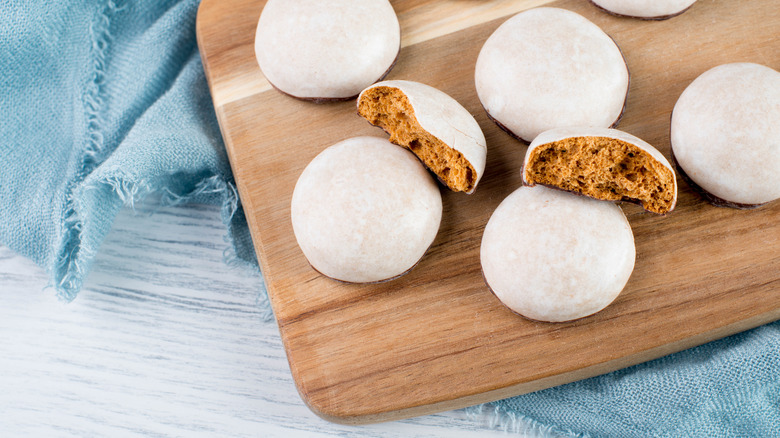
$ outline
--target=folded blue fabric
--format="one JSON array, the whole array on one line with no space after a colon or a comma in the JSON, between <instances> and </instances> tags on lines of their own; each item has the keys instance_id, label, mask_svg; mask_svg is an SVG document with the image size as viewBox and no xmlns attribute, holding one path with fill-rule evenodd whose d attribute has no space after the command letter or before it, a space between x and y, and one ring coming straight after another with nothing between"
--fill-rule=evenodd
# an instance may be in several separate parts
<instances>
[{"instance_id":1,"label":"folded blue fabric","mask_svg":"<svg viewBox=\"0 0 780 438\"><path fill-rule=\"evenodd\" d=\"M0 1L0 155L5 163L0 178L0 241L44 267L51 274L51 284L62 298L70 301L77 294L99 248L120 208L153 193L168 203L188 201L218 203L223 206L223 216L237 259L257 267L249 233L238 199L203 72L194 35L198 0L86 1Z\"/></svg>"},{"instance_id":2,"label":"folded blue fabric","mask_svg":"<svg viewBox=\"0 0 780 438\"><path fill-rule=\"evenodd\" d=\"M237 259L256 267L252 245L219 132L196 45L195 32L196 0L97 1L0 0L0 152L4 167L0 174L0 242L47 268L53 286L64 299L74 299L119 209L153 193L169 203L190 201L222 204L224 222ZM618 372L474 408L494 410L495 425L512 431L527 423L534 430L548 435L623 437L780 437L780 325L776 323Z\"/></svg>"},{"instance_id":3,"label":"folded blue fabric","mask_svg":"<svg viewBox=\"0 0 780 438\"><path fill-rule=\"evenodd\" d=\"M597 377L477 407L480 412L489 409L497 426L509 431L540 430L544 436L645 438L650 437L745 437L780 438L780 322L775 322L755 329L645 363Z\"/></svg>"}]
</instances>

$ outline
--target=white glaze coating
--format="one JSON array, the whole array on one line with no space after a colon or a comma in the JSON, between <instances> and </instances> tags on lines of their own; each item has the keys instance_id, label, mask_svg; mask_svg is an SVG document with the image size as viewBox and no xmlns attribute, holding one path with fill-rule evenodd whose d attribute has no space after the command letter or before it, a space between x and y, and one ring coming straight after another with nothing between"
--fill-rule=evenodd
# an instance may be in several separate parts
<instances>
[{"instance_id":1,"label":"white glaze coating","mask_svg":"<svg viewBox=\"0 0 780 438\"><path fill-rule=\"evenodd\" d=\"M699 186L714 196L733 203L753 205L766 203L780 198L780 73L763 65L748 63L733 63L718 66L707 71L694 80L682 93L673 110L671 125L671 140L673 154L679 166Z\"/></svg>"},{"instance_id":2,"label":"white glaze coating","mask_svg":"<svg viewBox=\"0 0 780 438\"><path fill-rule=\"evenodd\" d=\"M328 147L309 163L297 181L291 201L291 219L296 239L305 256L314 268L326 276L347 282L372 282L390 279L405 273L417 263L434 240L439 228L442 212L441 196L437 185L416 157L410 152L378 137L355 137Z\"/></svg>"},{"instance_id":3,"label":"white glaze coating","mask_svg":"<svg viewBox=\"0 0 780 438\"><path fill-rule=\"evenodd\" d=\"M645 141L629 133L615 129L605 128L583 127L567 127L563 128L557 128L546 131L537 136L531 143L527 149L523 165L523 172L522 179L524 184L528 184L526 173L529 169L528 162L533 150L541 146L568 138L579 137L600 137L611 138L623 141L633 145L646 152L654 159L659 162L671 172L675 175L674 168L662 153ZM674 199L671 206L670 211L675 208L678 192L676 178L673 179L674 189Z\"/></svg>"},{"instance_id":4,"label":"white glaze coating","mask_svg":"<svg viewBox=\"0 0 780 438\"><path fill-rule=\"evenodd\" d=\"M484 232L481 245L481 260L483 273L488 285L498 298L510 309L530 319L554 322L567 321L590 315L605 308L619 295L632 273L635 260L635 248L632 230L622 210L614 204L602 202L541 186L519 188L502 201L489 220Z\"/></svg>"},{"instance_id":5,"label":"white glaze coating","mask_svg":"<svg viewBox=\"0 0 780 438\"><path fill-rule=\"evenodd\" d=\"M361 93L358 102L366 91L376 87L388 87L398 89L407 97L414 111L416 119L422 128L448 146L461 153L474 169L476 173L474 187L467 193L473 193L484 172L486 161L487 145L483 132L471 113L452 97L436 88L418 82L398 80L380 82L369 87Z\"/></svg>"},{"instance_id":6,"label":"white glaze coating","mask_svg":"<svg viewBox=\"0 0 780 438\"><path fill-rule=\"evenodd\" d=\"M613 13L627 16L643 18L661 18L675 15L684 11L692 5L696 0L590 0L595 4L604 9Z\"/></svg>"},{"instance_id":7,"label":"white glaze coating","mask_svg":"<svg viewBox=\"0 0 780 438\"><path fill-rule=\"evenodd\" d=\"M621 52L612 39L597 26L580 15L570 11L556 8L541 7L519 13L501 25L487 40L481 50L476 64L475 81L479 98L488 113L517 136L529 142L543 131L562 126L588 126L611 127L621 115L628 89L629 73Z\"/></svg>"},{"instance_id":8,"label":"white glaze coating","mask_svg":"<svg viewBox=\"0 0 780 438\"><path fill-rule=\"evenodd\" d=\"M270 83L280 90L295 97L308 99L345 98L356 96L362 89L380 79L392 65L400 49L400 27L395 13L388 0L332 0L328 1L312 0L268 0L262 12L258 24L255 42L255 52L260 68Z\"/></svg>"}]
</instances>

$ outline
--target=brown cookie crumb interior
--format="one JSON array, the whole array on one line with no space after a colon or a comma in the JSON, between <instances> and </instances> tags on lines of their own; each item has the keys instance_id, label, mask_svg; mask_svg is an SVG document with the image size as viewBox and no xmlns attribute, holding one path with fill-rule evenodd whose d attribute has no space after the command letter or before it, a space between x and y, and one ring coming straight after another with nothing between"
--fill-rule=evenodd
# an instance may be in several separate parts
<instances>
[{"instance_id":1,"label":"brown cookie crumb interior","mask_svg":"<svg viewBox=\"0 0 780 438\"><path fill-rule=\"evenodd\" d=\"M412 151L441 181L454 191L470 191L474 186L476 178L476 173L471 165L460 152L450 147L421 127L415 115L414 110L405 94L397 88L378 86L365 91L361 97L358 106L358 113L372 124L383 128L390 136L389 140Z\"/></svg>"},{"instance_id":2,"label":"brown cookie crumb interior","mask_svg":"<svg viewBox=\"0 0 780 438\"><path fill-rule=\"evenodd\" d=\"M627 200L641 203L646 210L661 214L668 213L673 206L674 200L674 173L645 151L629 143L616 139L604 137L572 137L539 146L532 151L525 174L527 184L541 184L579 193L593 198L612 201Z\"/></svg>"}]
</instances>

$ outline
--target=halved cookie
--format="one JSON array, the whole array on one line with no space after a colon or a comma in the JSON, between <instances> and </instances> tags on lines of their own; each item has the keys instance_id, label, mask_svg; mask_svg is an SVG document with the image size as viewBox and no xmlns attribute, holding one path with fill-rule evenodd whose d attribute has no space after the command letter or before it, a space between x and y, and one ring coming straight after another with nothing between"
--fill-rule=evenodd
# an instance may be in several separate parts
<instances>
[{"instance_id":1,"label":"halved cookie","mask_svg":"<svg viewBox=\"0 0 780 438\"><path fill-rule=\"evenodd\" d=\"M677 189L675 173L670 163L657 149L633 135L614 129L584 127L552 129L541 134L531 143L526 153L522 173L524 184L532 186L538 184L546 185L601 200L618 201L622 200L641 204L645 210L660 214L670 213L676 205Z\"/></svg>"},{"instance_id":2,"label":"halved cookie","mask_svg":"<svg viewBox=\"0 0 780 438\"><path fill-rule=\"evenodd\" d=\"M358 98L358 113L372 124L380 127L390 134L390 141L411 150L446 185L452 190L473 193L484 171L486 160L486 141L480 126L469 112L454 99L438 89L418 82L396 80L377 83L364 90Z\"/></svg>"}]
</instances>

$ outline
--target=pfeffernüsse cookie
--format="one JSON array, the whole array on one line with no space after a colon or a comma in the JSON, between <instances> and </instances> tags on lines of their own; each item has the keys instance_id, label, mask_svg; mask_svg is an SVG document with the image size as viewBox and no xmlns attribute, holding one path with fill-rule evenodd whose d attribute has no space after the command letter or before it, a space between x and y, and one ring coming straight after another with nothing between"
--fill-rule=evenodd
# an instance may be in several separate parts
<instances>
[{"instance_id":1,"label":"pfeffern\u00fcsse cookie","mask_svg":"<svg viewBox=\"0 0 780 438\"><path fill-rule=\"evenodd\" d=\"M274 87L287 94L300 99L322 102L354 98L362 89L384 77L392 67L400 49L400 26L394 10L387 0L332 0L328 1L312 0L269 0L264 7L258 23L255 42L256 57L263 74Z\"/></svg>"},{"instance_id":2,"label":"pfeffern\u00fcsse cookie","mask_svg":"<svg viewBox=\"0 0 780 438\"><path fill-rule=\"evenodd\" d=\"M667 214L675 208L677 197L677 187L675 173L669 161L656 149L646 142L628 133L614 129L581 127L577 128L559 128L546 131L536 137L527 150L523 166L522 176L524 184L532 186L538 184L554 187L602 200L617 201L622 200L641 204L646 210L660 214Z\"/></svg>"},{"instance_id":3,"label":"pfeffern\u00fcsse cookie","mask_svg":"<svg viewBox=\"0 0 780 438\"><path fill-rule=\"evenodd\" d=\"M605 11L614 15L638 18L649 20L662 20L671 18L681 14L690 8L696 0L591 0L592 3Z\"/></svg>"},{"instance_id":4,"label":"pfeffern\u00fcsse cookie","mask_svg":"<svg viewBox=\"0 0 780 438\"><path fill-rule=\"evenodd\" d=\"M712 68L695 79L682 93L673 109L670 132L672 152L680 174L689 179L707 200L715 204L741 208L755 207L780 198L780 73L767 66L751 63L731 63Z\"/></svg>"},{"instance_id":5,"label":"pfeffern\u00fcsse cookie","mask_svg":"<svg viewBox=\"0 0 780 438\"><path fill-rule=\"evenodd\" d=\"M633 270L636 256L632 230L622 210L613 203L601 202L543 186L531 187L523 186L504 199L489 219L482 238L480 253L483 274L487 284L499 300L511 310L533 320L553 322L569 321L593 314L605 308L621 293Z\"/></svg>"},{"instance_id":6,"label":"pfeffern\u00fcsse cookie","mask_svg":"<svg viewBox=\"0 0 780 438\"><path fill-rule=\"evenodd\" d=\"M424 167L412 153L391 143L385 139L374 137L357 137L340 142L325 149L308 164L297 181L291 200L291 218L294 234L301 249L312 267L324 275L341 281L361 283L389 280L408 272L422 257L433 241L438 231L442 214L442 201L438 186Z\"/></svg>"},{"instance_id":7,"label":"pfeffern\u00fcsse cookie","mask_svg":"<svg viewBox=\"0 0 780 438\"><path fill-rule=\"evenodd\" d=\"M480 126L469 112L454 99L438 89L418 82L396 80L380 82L369 87L361 93L358 99L358 113L374 125L381 127L390 134L390 141L411 150L445 184L452 190L473 193L484 171L486 160L486 141Z\"/></svg>"},{"instance_id":8,"label":"pfeffern\u00fcsse cookie","mask_svg":"<svg viewBox=\"0 0 780 438\"><path fill-rule=\"evenodd\" d=\"M505 22L487 39L478 56L475 72L475 80L478 96L488 115L507 131L525 142L529 142L542 132L556 127L577 126L614 127L622 114L628 92L629 72L621 52L613 40L596 25L577 13L558 8L542 7L521 12Z\"/></svg>"}]
</instances>

